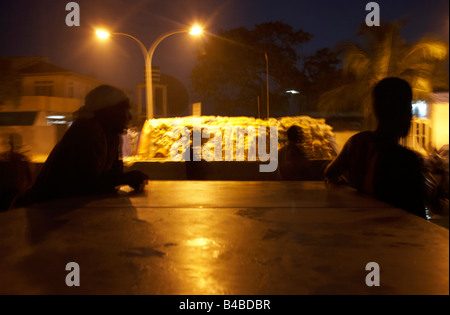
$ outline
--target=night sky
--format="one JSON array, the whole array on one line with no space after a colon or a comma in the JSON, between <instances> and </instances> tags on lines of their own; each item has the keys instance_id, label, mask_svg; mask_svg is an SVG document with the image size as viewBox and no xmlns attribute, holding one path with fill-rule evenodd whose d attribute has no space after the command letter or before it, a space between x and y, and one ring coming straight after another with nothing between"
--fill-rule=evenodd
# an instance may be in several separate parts
<instances>
[{"instance_id":1,"label":"night sky","mask_svg":"<svg viewBox=\"0 0 450 315\"><path fill-rule=\"evenodd\" d=\"M304 47L304 53L308 54L325 47L332 48L341 41L354 40L359 25L364 22L367 14L365 7L369 1L363 0L338 1L334 0L303 1L299 0L107 0L78 0L81 26L65 26L67 0L2 0L0 6L0 57L11 56L47 56L53 64L81 73L93 75L106 82L114 84L136 93L136 85L144 81L144 59L137 45L133 40L120 36L111 37L106 41L100 41L94 34L94 28L103 27L112 31L131 34L139 39L148 47L159 35L181 28L189 28L192 23L200 23L211 33L243 26L251 28L260 23L279 20L310 33L315 37ZM448 20L449 0L385 0L376 2L380 5L382 22L405 19L409 22L403 30L404 36L410 43L427 34L439 39L448 40ZM157 47L153 60L153 66L159 66L162 72L172 75L181 81L190 89L190 73L195 63L195 52L206 38L194 38L186 33L167 38Z\"/></svg>"}]
</instances>

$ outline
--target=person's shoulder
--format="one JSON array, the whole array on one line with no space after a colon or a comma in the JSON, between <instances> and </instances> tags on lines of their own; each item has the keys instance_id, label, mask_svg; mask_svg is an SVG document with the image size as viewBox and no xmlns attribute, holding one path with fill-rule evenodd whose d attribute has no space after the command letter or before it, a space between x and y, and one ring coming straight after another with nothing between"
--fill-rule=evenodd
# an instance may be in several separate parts
<instances>
[{"instance_id":1,"label":"person's shoulder","mask_svg":"<svg viewBox=\"0 0 450 315\"><path fill-rule=\"evenodd\" d=\"M72 124L71 129L78 131L97 132L103 129L100 123L94 119L78 119Z\"/></svg>"},{"instance_id":2,"label":"person's shoulder","mask_svg":"<svg viewBox=\"0 0 450 315\"><path fill-rule=\"evenodd\" d=\"M364 131L357 133L350 137L349 140L349 141L354 142L361 141L365 141L372 140L373 138L374 133L371 131Z\"/></svg>"},{"instance_id":3,"label":"person's shoulder","mask_svg":"<svg viewBox=\"0 0 450 315\"><path fill-rule=\"evenodd\" d=\"M67 134L77 137L77 136L90 138L92 139L102 135L104 135L104 131L100 123L96 121L93 119L80 119L75 121L69 129ZM85 139L88 140L90 139Z\"/></svg>"},{"instance_id":4,"label":"person's shoulder","mask_svg":"<svg viewBox=\"0 0 450 315\"><path fill-rule=\"evenodd\" d=\"M290 144L289 144L280 149L280 153L283 154L287 154L291 156L299 157L306 157L306 156L303 149L298 145Z\"/></svg>"},{"instance_id":5,"label":"person's shoulder","mask_svg":"<svg viewBox=\"0 0 450 315\"><path fill-rule=\"evenodd\" d=\"M344 146L345 151L346 150L355 149L360 149L360 147L370 142L373 142L373 132L369 131L362 131L351 136L347 141Z\"/></svg>"},{"instance_id":6,"label":"person's shoulder","mask_svg":"<svg viewBox=\"0 0 450 315\"><path fill-rule=\"evenodd\" d=\"M102 144L105 140L105 133L102 127L99 123L94 120L90 119L84 119L82 120L76 120L66 132L63 138L60 142L63 147L72 146L76 147L81 146L86 146L86 144L90 143L94 146L98 146Z\"/></svg>"},{"instance_id":7,"label":"person's shoulder","mask_svg":"<svg viewBox=\"0 0 450 315\"><path fill-rule=\"evenodd\" d=\"M278 151L279 153L284 152L288 150L288 145L285 145L281 147Z\"/></svg>"}]
</instances>

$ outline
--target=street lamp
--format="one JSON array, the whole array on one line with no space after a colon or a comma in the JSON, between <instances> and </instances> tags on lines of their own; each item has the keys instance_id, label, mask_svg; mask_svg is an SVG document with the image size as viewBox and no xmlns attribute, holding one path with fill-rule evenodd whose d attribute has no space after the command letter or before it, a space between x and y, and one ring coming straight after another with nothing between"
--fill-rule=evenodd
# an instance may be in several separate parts
<instances>
[{"instance_id":1,"label":"street lamp","mask_svg":"<svg viewBox=\"0 0 450 315\"><path fill-rule=\"evenodd\" d=\"M195 36L202 34L202 28L199 26L195 26L190 29L178 30L166 33L158 37L153 43L148 50L146 48L144 44L134 36L124 33L110 33L106 31L102 30L97 30L96 33L99 38L104 39L112 35L122 35L131 38L136 41L139 45L141 49L144 56L145 62L145 72L146 94L146 99L147 119L152 119L154 106L153 105L153 98L152 65L152 60L154 52L159 43L166 38L172 35L182 33L188 33Z\"/></svg>"},{"instance_id":2,"label":"street lamp","mask_svg":"<svg viewBox=\"0 0 450 315\"><path fill-rule=\"evenodd\" d=\"M267 107L267 118L268 120L270 116L269 105L269 85L269 61L267 53L265 53L266 65L266 89L267 97L266 95Z\"/></svg>"}]
</instances>

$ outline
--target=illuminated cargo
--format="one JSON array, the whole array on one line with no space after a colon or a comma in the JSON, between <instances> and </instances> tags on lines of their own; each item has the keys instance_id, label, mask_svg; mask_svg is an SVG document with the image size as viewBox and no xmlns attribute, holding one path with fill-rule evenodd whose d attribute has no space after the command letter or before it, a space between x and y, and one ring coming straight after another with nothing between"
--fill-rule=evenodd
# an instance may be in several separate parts
<instances>
[{"instance_id":1,"label":"illuminated cargo","mask_svg":"<svg viewBox=\"0 0 450 315\"><path fill-rule=\"evenodd\" d=\"M227 161L253 161L253 150L260 152L261 139L260 130L266 131L265 138L266 152L269 152L270 136L270 131L278 129L278 150L286 144L286 130L293 125L297 125L302 128L304 135L302 146L310 160L330 160L336 155L333 145L334 137L331 127L325 123L325 119L315 119L307 116L276 118L265 120L248 117L235 117L203 116L199 117L168 118L147 120L142 129L137 158L139 160L159 160L172 161L174 146L181 136L178 131L185 127L191 136L189 143L191 147L195 144L192 136L195 124L198 124L202 134L211 132L211 138L201 137L201 145L202 159L205 160L205 154L210 150L213 155L214 148L210 145L215 135L214 130L222 137L221 146L222 155L220 160ZM183 153L180 146L177 153ZM231 140L226 137L233 134ZM240 150L242 145L245 150ZM232 151L232 159L229 158ZM235 131L230 134L230 130Z\"/></svg>"}]
</instances>

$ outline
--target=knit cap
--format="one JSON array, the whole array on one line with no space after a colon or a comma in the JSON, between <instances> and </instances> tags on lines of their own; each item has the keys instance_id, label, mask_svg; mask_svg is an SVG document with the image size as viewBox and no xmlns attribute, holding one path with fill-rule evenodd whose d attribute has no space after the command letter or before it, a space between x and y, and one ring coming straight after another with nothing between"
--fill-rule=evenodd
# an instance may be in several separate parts
<instances>
[{"instance_id":1,"label":"knit cap","mask_svg":"<svg viewBox=\"0 0 450 315\"><path fill-rule=\"evenodd\" d=\"M108 85L102 85L88 92L85 98L85 105L81 107L78 111L74 113L75 117L83 119L92 118L96 111L109 107L112 107L119 104L130 100L125 93L119 89Z\"/></svg>"}]
</instances>

